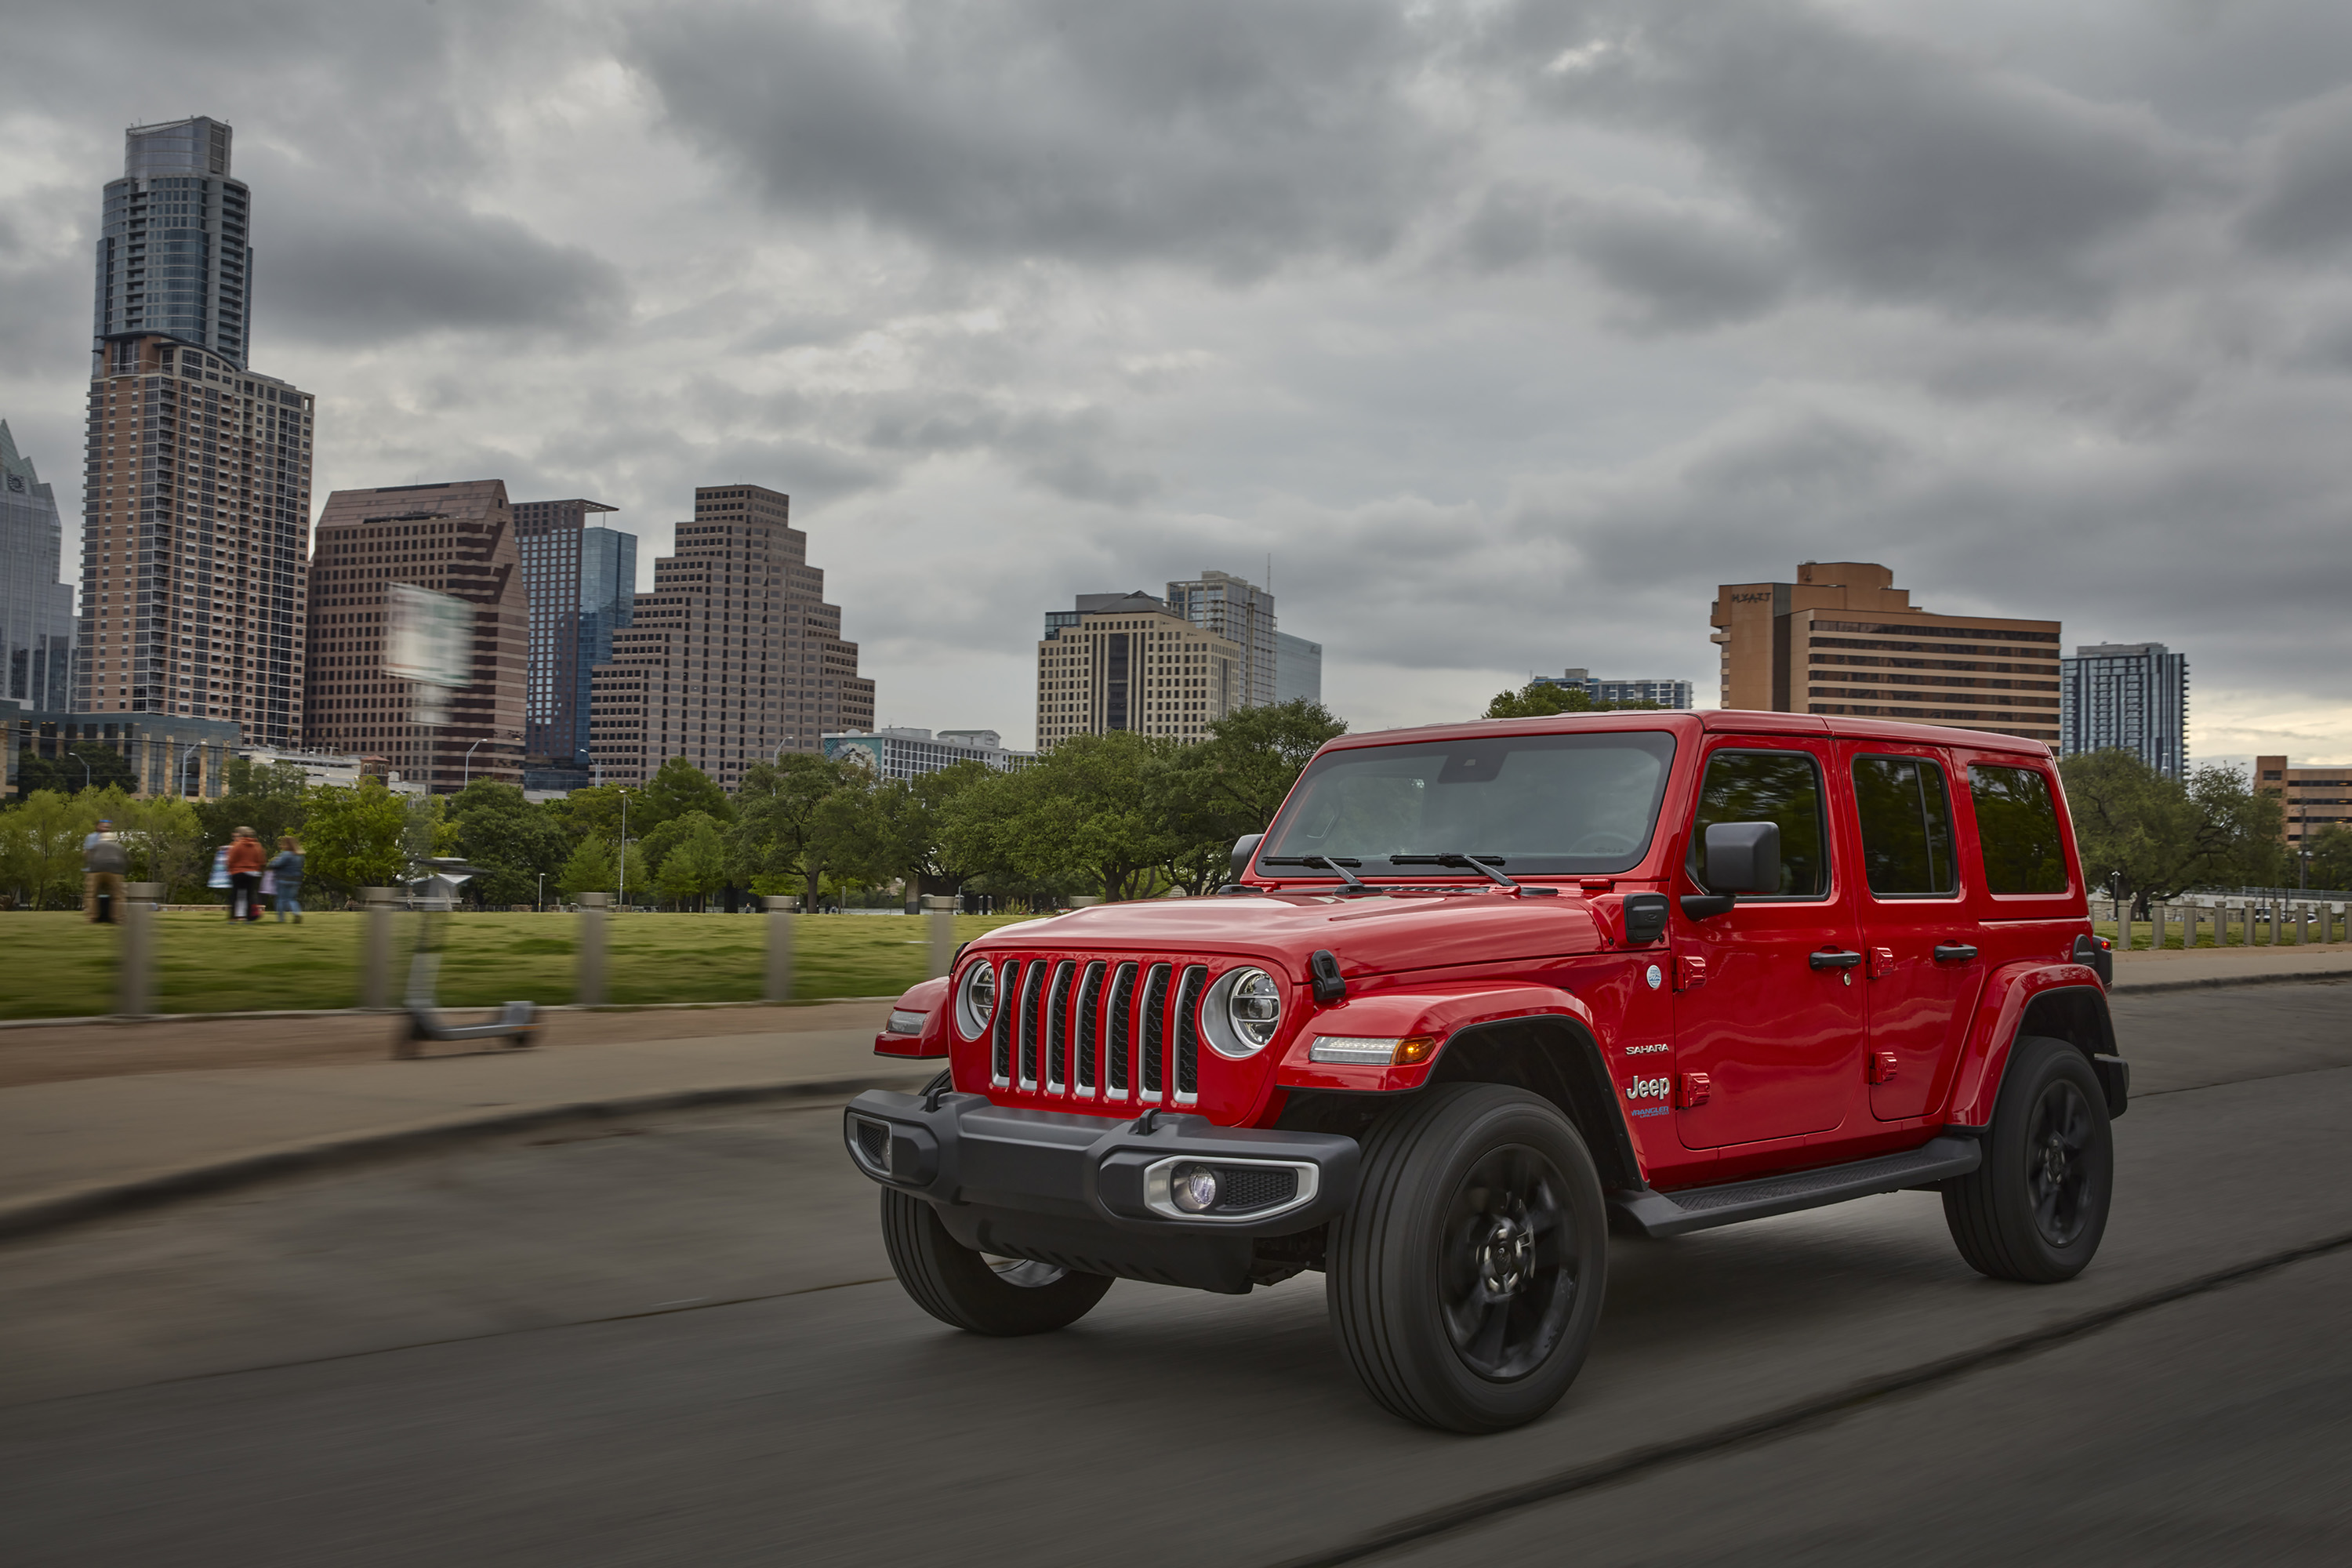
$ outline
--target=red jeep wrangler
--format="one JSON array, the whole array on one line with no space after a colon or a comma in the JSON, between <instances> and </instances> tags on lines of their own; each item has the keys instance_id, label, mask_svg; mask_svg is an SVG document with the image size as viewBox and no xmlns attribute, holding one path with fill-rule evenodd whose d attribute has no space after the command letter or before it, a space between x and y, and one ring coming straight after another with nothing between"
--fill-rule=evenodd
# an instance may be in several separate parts
<instances>
[{"instance_id":1,"label":"red jeep wrangler","mask_svg":"<svg viewBox=\"0 0 2352 1568\"><path fill-rule=\"evenodd\" d=\"M1902 1189L1938 1189L1960 1254L1983 1274L2028 1282L2071 1279L2098 1248L2111 1197L2111 1126L2128 1093L2105 999L2111 959L2091 929L2071 827L2047 748L2002 735L1780 712L1616 712L1348 735L1316 754L1266 834L1241 840L1224 897L1102 906L996 931L900 1000L877 1051L949 1062L925 1093L865 1092L845 1111L848 1153L879 1184L887 1249L914 1300L946 1323L996 1336L1055 1330L1086 1313L1116 1277L1237 1294L1317 1268L1341 1346L1374 1398L1404 1418L1464 1432L1506 1428L1548 1411L1579 1372L1602 1307L1611 1226L1660 1237Z\"/></svg>"}]
</instances>

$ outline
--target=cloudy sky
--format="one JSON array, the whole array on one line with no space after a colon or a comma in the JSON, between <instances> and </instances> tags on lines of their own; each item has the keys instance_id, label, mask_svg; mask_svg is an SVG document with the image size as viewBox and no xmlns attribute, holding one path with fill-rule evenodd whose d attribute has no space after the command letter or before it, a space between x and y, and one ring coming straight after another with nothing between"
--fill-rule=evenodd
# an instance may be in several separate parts
<instances>
[{"instance_id":1,"label":"cloudy sky","mask_svg":"<svg viewBox=\"0 0 2352 1568\"><path fill-rule=\"evenodd\" d=\"M1560 667L1690 678L1716 695L1706 611L1717 582L1789 578L1802 559L1879 559L1930 609L2062 618L2068 641L2162 639L2192 660L2194 752L2352 763L2352 6L2336 0L1654 0L1651 4L1330 0L370 1L16 0L0 136L0 415L62 492L75 477L98 201L128 123L209 112L236 126L236 173L254 188L256 365L320 395L317 489L499 476L517 498L599 497L645 539L644 577L698 483L751 480L788 491L890 723L994 727L1027 744L1038 617L1075 592L1149 588L1211 566L1273 579L1284 627L1326 645L1325 699L1360 728L1474 715L1496 689Z\"/></svg>"}]
</instances>

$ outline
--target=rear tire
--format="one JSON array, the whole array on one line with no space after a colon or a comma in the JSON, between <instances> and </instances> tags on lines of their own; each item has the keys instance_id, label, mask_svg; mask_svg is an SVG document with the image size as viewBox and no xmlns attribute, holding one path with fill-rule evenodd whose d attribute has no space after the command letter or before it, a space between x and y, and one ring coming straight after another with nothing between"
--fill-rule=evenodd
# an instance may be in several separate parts
<instances>
[{"instance_id":1,"label":"rear tire","mask_svg":"<svg viewBox=\"0 0 2352 1568\"><path fill-rule=\"evenodd\" d=\"M1109 1277L1075 1273L1043 1264L1013 1259L998 1265L953 1239L930 1204L888 1187L880 1192L882 1230L887 1250L899 1282L917 1304L938 1320L968 1331L996 1337L1013 1337L1056 1331L1083 1317L1111 1287Z\"/></svg>"},{"instance_id":2,"label":"rear tire","mask_svg":"<svg viewBox=\"0 0 2352 1568\"><path fill-rule=\"evenodd\" d=\"M2013 1047L1978 1170L1947 1183L1942 1193L1948 1226L1964 1260L1990 1278L2033 1283L2059 1282L2077 1276L2094 1258L2103 1237L2113 1190L2113 1135L2102 1087L2088 1059L2071 1043L2052 1037L2022 1037Z\"/></svg>"},{"instance_id":3,"label":"rear tire","mask_svg":"<svg viewBox=\"0 0 2352 1568\"><path fill-rule=\"evenodd\" d=\"M1327 1272L1327 1303L1341 1347L1372 1398L1393 1414L1423 1426L1464 1433L1492 1432L1530 1422L1554 1406L1580 1372L1601 1310L1607 1268L1606 1218L1598 1174L1580 1135L1552 1104L1525 1091L1487 1083L1434 1086L1382 1116L1365 1141L1360 1196L1333 1226Z\"/></svg>"}]
</instances>

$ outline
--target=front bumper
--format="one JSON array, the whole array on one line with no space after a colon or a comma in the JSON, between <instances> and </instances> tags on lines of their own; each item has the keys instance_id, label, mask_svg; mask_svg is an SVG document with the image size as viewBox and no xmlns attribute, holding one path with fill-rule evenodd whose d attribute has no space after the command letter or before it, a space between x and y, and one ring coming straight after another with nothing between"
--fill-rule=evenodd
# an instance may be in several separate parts
<instances>
[{"instance_id":1,"label":"front bumper","mask_svg":"<svg viewBox=\"0 0 2352 1568\"><path fill-rule=\"evenodd\" d=\"M1159 1114L1145 1131L1140 1121L995 1107L982 1094L945 1093L936 1099L874 1089L856 1097L845 1112L845 1142L853 1162L874 1181L930 1202L960 1244L994 1255L1033 1258L1071 1269L1234 1293L1246 1291L1260 1267L1258 1239L1309 1231L1344 1210L1356 1195L1360 1151L1356 1141L1340 1135L1220 1127L1202 1116ZM1205 1214L1188 1215L1176 1208L1168 1191L1171 1171L1192 1163L1220 1172L1220 1203Z\"/></svg>"}]
</instances>

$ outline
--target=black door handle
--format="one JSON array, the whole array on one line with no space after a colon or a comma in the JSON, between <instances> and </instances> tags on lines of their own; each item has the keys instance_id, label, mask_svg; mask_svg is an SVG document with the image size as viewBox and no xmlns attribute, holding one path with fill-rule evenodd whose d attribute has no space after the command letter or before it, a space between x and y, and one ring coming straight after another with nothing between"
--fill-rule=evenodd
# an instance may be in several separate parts
<instances>
[{"instance_id":1,"label":"black door handle","mask_svg":"<svg viewBox=\"0 0 2352 1568\"><path fill-rule=\"evenodd\" d=\"M1816 970L1851 969L1862 963L1863 955L1860 952L1831 950L1813 952L1808 955L1811 967Z\"/></svg>"},{"instance_id":2,"label":"black door handle","mask_svg":"<svg viewBox=\"0 0 2352 1568\"><path fill-rule=\"evenodd\" d=\"M1976 946L1961 943L1939 943L1933 950L1935 961L1938 963L1963 963L1975 960L1979 954Z\"/></svg>"}]
</instances>

